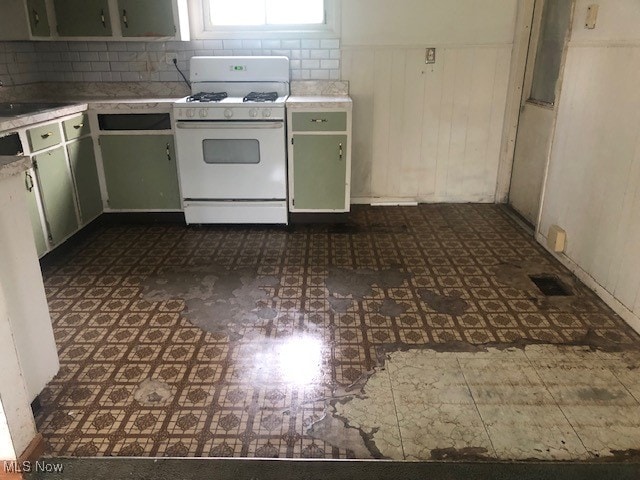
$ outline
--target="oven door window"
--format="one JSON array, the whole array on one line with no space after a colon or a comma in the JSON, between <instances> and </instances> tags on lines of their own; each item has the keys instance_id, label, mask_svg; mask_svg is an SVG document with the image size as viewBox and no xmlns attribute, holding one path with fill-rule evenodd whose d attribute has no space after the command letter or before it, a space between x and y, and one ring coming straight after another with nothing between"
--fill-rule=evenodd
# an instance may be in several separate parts
<instances>
[{"instance_id":1,"label":"oven door window","mask_svg":"<svg viewBox=\"0 0 640 480\"><path fill-rule=\"evenodd\" d=\"M208 164L256 164L260 163L260 148L259 141L255 139L207 139L203 141L203 154L204 162Z\"/></svg>"}]
</instances>

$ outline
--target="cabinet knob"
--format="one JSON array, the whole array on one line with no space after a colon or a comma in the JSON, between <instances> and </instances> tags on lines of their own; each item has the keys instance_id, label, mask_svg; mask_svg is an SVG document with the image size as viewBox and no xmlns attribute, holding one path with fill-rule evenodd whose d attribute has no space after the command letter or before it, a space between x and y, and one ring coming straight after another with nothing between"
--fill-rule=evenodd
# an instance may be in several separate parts
<instances>
[{"instance_id":1,"label":"cabinet knob","mask_svg":"<svg viewBox=\"0 0 640 480\"><path fill-rule=\"evenodd\" d=\"M342 160L343 158L343 144L341 143L339 143L339 159Z\"/></svg>"},{"instance_id":2,"label":"cabinet knob","mask_svg":"<svg viewBox=\"0 0 640 480\"><path fill-rule=\"evenodd\" d=\"M125 26L125 28L129 28L128 21L128 19L126 9L123 9L122 18L123 22Z\"/></svg>"},{"instance_id":3,"label":"cabinet knob","mask_svg":"<svg viewBox=\"0 0 640 480\"><path fill-rule=\"evenodd\" d=\"M38 26L40 22L39 14L38 14L37 10L33 9L32 12L33 16L34 26Z\"/></svg>"},{"instance_id":4,"label":"cabinet knob","mask_svg":"<svg viewBox=\"0 0 640 480\"><path fill-rule=\"evenodd\" d=\"M329 120L321 118L320 118L316 119L311 119L311 122L316 123L325 123Z\"/></svg>"},{"instance_id":5,"label":"cabinet knob","mask_svg":"<svg viewBox=\"0 0 640 480\"><path fill-rule=\"evenodd\" d=\"M169 162L172 160L171 156L170 143L167 143L166 146L166 152L167 158Z\"/></svg>"},{"instance_id":6,"label":"cabinet knob","mask_svg":"<svg viewBox=\"0 0 640 480\"><path fill-rule=\"evenodd\" d=\"M85 125L82 123L78 124L77 124L72 127L77 130L83 127Z\"/></svg>"},{"instance_id":7,"label":"cabinet knob","mask_svg":"<svg viewBox=\"0 0 640 480\"><path fill-rule=\"evenodd\" d=\"M101 11L101 22L104 28L106 28L106 23L105 12L103 8Z\"/></svg>"},{"instance_id":8,"label":"cabinet knob","mask_svg":"<svg viewBox=\"0 0 640 480\"><path fill-rule=\"evenodd\" d=\"M41 135L42 140L43 139L46 139L52 136L53 134L53 132L48 132Z\"/></svg>"}]
</instances>

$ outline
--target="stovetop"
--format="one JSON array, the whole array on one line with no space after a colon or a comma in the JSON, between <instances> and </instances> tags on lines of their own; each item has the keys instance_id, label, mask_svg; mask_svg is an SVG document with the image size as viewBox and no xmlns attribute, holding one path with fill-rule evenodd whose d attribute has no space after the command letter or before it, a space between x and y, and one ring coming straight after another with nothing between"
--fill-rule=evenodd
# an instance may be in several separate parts
<instances>
[{"instance_id":1,"label":"stovetop","mask_svg":"<svg viewBox=\"0 0 640 480\"><path fill-rule=\"evenodd\" d=\"M187 103L196 102L201 102L205 103L212 102L218 102L228 97L228 94L225 92L201 92L187 97L186 101Z\"/></svg>"},{"instance_id":2,"label":"stovetop","mask_svg":"<svg viewBox=\"0 0 640 480\"><path fill-rule=\"evenodd\" d=\"M278 92L251 92L243 98L243 102L275 102L278 98Z\"/></svg>"},{"instance_id":3,"label":"stovetop","mask_svg":"<svg viewBox=\"0 0 640 480\"><path fill-rule=\"evenodd\" d=\"M280 103L285 100L285 97L280 97L277 92L251 92L242 97L238 96L229 96L227 92L200 92L189 96L184 99L184 102L189 103L201 104L208 103L223 103L227 104L232 103Z\"/></svg>"}]
</instances>

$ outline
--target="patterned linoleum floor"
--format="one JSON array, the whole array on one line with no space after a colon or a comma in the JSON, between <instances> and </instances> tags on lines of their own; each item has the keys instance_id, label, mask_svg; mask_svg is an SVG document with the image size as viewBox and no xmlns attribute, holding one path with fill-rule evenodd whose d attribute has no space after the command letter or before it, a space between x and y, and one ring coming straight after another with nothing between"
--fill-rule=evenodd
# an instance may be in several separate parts
<instances>
[{"instance_id":1,"label":"patterned linoleum floor","mask_svg":"<svg viewBox=\"0 0 640 480\"><path fill-rule=\"evenodd\" d=\"M612 348L636 348L640 343L634 332L509 219L501 207L489 205L434 205L403 208L355 208L346 226L240 227L188 227L176 224L102 225L65 252L45 261L43 271L61 364L60 372L42 394L36 422L47 443L49 456L227 456L316 458L355 458L360 454L339 442L330 442L309 435L309 428L325 415L326 402L379 365L381 351L438 344L458 350L466 345L540 343L574 344L597 343ZM546 298L528 278L531 274L555 275L575 294L569 297Z\"/></svg>"}]
</instances>

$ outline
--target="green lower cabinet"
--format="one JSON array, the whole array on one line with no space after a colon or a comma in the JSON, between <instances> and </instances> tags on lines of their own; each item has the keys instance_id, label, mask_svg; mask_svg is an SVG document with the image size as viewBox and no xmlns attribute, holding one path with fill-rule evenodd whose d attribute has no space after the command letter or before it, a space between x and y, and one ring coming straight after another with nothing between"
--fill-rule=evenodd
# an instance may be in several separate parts
<instances>
[{"instance_id":1,"label":"green lower cabinet","mask_svg":"<svg viewBox=\"0 0 640 480\"><path fill-rule=\"evenodd\" d=\"M58 34L63 37L70 36L88 37L99 36L112 36L112 30L110 22L110 18L108 0L53 0L58 28Z\"/></svg>"},{"instance_id":2,"label":"green lower cabinet","mask_svg":"<svg viewBox=\"0 0 640 480\"><path fill-rule=\"evenodd\" d=\"M74 188L63 146L37 155L33 158L37 164L37 172L45 216L49 231L51 243L56 245L77 231L79 226L76 213Z\"/></svg>"},{"instance_id":3,"label":"green lower cabinet","mask_svg":"<svg viewBox=\"0 0 640 480\"><path fill-rule=\"evenodd\" d=\"M27 202L28 212L34 236L37 253L40 258L47 250L46 236L42 224L41 215L38 206L38 200L36 186L36 176L34 171L31 169L25 172L25 187Z\"/></svg>"},{"instance_id":4,"label":"green lower cabinet","mask_svg":"<svg viewBox=\"0 0 640 480\"><path fill-rule=\"evenodd\" d=\"M174 37L176 30L174 19L172 0L118 0L119 14L123 37Z\"/></svg>"},{"instance_id":5,"label":"green lower cabinet","mask_svg":"<svg viewBox=\"0 0 640 480\"><path fill-rule=\"evenodd\" d=\"M37 37L48 37L51 35L46 7L45 0L27 0L27 5L30 27L32 36Z\"/></svg>"},{"instance_id":6,"label":"green lower cabinet","mask_svg":"<svg viewBox=\"0 0 640 480\"><path fill-rule=\"evenodd\" d=\"M100 141L108 198L109 208L116 210L176 210L181 208L175 155L173 135L111 135L100 137Z\"/></svg>"},{"instance_id":7,"label":"green lower cabinet","mask_svg":"<svg viewBox=\"0 0 640 480\"><path fill-rule=\"evenodd\" d=\"M347 146L347 135L305 135L297 134L293 136L294 142L293 148L294 192L294 206L296 210L345 210Z\"/></svg>"},{"instance_id":8,"label":"green lower cabinet","mask_svg":"<svg viewBox=\"0 0 640 480\"><path fill-rule=\"evenodd\" d=\"M92 139L89 137L67 145L67 150L76 188L78 201L82 225L86 224L102 213L103 207L98 174L95 158Z\"/></svg>"}]
</instances>

